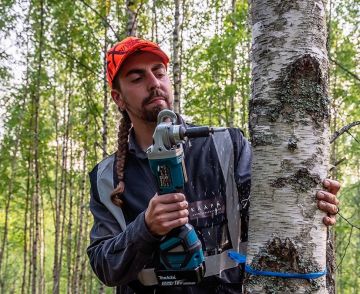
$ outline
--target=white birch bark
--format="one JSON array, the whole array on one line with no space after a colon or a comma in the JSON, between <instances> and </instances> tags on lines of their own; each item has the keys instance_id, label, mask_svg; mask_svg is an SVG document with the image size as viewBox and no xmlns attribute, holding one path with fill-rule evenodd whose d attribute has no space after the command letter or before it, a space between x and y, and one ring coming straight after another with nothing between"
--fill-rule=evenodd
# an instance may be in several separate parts
<instances>
[{"instance_id":1,"label":"white birch bark","mask_svg":"<svg viewBox=\"0 0 360 294\"><path fill-rule=\"evenodd\" d=\"M180 44L181 40L179 38L180 34L179 29L180 31L180 0L175 0L174 2L175 8L174 19L175 21L173 33L173 67L174 89L174 110L179 114L181 109L180 104L181 83L180 68L180 58L179 54Z\"/></svg>"},{"instance_id":2,"label":"white birch bark","mask_svg":"<svg viewBox=\"0 0 360 294\"><path fill-rule=\"evenodd\" d=\"M322 272L326 266L326 228L322 222L324 214L317 209L315 194L320 189L322 180L326 178L328 169L329 145L328 127L329 115L328 107L327 78L328 65L326 43L325 1L317 0L286 0L282 1L268 0L251 0L252 34L252 97L250 103L250 130L253 149L253 165L248 255L247 262L253 269L276 272L303 273ZM245 293L327 293L325 281L325 276L313 280L277 278L251 275L247 275L245 283Z\"/></svg>"},{"instance_id":3,"label":"white birch bark","mask_svg":"<svg viewBox=\"0 0 360 294\"><path fill-rule=\"evenodd\" d=\"M104 105L102 117L102 149L103 153L102 155L104 159L108 154L107 155L108 135L108 118L109 112L108 89L107 81L106 76L106 65L107 67L106 54L108 45L107 42L107 26L105 26L104 29L104 42L103 51L104 55L103 64L103 105ZM107 19L107 14L105 17L106 21Z\"/></svg>"},{"instance_id":4,"label":"white birch bark","mask_svg":"<svg viewBox=\"0 0 360 294\"><path fill-rule=\"evenodd\" d=\"M133 8L134 4L135 1L130 0L126 0L126 6L127 22L127 26L126 35L129 36L137 36L137 26L136 13Z\"/></svg>"}]
</instances>

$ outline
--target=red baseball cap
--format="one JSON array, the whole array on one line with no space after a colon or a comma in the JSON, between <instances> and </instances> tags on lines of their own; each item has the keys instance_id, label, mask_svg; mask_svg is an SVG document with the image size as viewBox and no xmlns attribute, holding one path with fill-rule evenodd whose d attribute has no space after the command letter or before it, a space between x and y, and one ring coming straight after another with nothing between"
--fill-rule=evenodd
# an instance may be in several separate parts
<instances>
[{"instance_id":1,"label":"red baseball cap","mask_svg":"<svg viewBox=\"0 0 360 294\"><path fill-rule=\"evenodd\" d=\"M159 56L162 60L162 61L166 67L169 61L168 56L164 53L156 43L134 37L128 37L123 40L117 43L111 48L107 52L106 56L107 62L107 80L111 88L112 86L113 80L126 58L135 52L142 51L149 52Z\"/></svg>"}]
</instances>

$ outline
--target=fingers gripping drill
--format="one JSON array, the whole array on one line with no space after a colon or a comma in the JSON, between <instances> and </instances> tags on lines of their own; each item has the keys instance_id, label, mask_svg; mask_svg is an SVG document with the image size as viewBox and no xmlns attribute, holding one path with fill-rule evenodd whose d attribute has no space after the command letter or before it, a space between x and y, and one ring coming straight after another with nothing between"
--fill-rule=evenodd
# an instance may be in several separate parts
<instances>
[{"instance_id":1,"label":"fingers gripping drill","mask_svg":"<svg viewBox=\"0 0 360 294\"><path fill-rule=\"evenodd\" d=\"M150 167L157 180L160 195L170 193L183 191L184 184L187 180L183 157L183 149L182 144L187 138L205 137L215 132L223 131L227 128L197 127L192 127L186 128L182 125L176 125L177 117L175 113L167 109L161 111L158 116L158 122L153 137L153 145L150 146L147 151ZM160 245L160 259L161 267L155 271L160 285L164 286L187 285L192 285L201 281L205 273L205 269L204 256L201 243L194 229L189 223L171 231L162 241Z\"/></svg>"}]
</instances>

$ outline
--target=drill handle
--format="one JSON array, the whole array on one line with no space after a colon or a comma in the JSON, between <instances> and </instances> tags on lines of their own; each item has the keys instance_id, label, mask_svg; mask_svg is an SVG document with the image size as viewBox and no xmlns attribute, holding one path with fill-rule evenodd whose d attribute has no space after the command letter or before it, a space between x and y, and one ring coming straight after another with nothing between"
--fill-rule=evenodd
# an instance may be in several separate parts
<instances>
[{"instance_id":1,"label":"drill handle","mask_svg":"<svg viewBox=\"0 0 360 294\"><path fill-rule=\"evenodd\" d=\"M185 137L190 138L203 137L207 137L211 134L215 133L216 132L222 132L226 130L226 128L224 127L212 127L204 126L201 126L197 127L190 127L186 128L182 127L181 130L181 138L184 139Z\"/></svg>"}]
</instances>

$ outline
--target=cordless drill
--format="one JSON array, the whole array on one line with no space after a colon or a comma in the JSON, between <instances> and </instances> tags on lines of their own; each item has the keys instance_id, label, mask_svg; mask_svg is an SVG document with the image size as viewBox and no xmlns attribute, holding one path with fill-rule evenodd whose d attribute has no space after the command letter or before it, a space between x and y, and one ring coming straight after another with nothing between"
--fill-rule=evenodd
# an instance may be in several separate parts
<instances>
[{"instance_id":1,"label":"cordless drill","mask_svg":"<svg viewBox=\"0 0 360 294\"><path fill-rule=\"evenodd\" d=\"M204 137L218 131L224 131L226 128L198 127L190 127L186 128L182 125L177 124L177 117L175 113L170 110L164 109L158 115L157 125L153 137L153 145L150 146L147 151L150 167L157 180L160 195L170 193L179 192L183 192L184 185L187 180L186 170L184 165L183 150L182 144L187 138ZM160 244L160 261L161 267L155 270L158 281L161 286L170 286L193 285L201 281L205 273L205 267L204 256L201 243L193 227L189 223L174 229L165 236Z\"/></svg>"}]
</instances>

